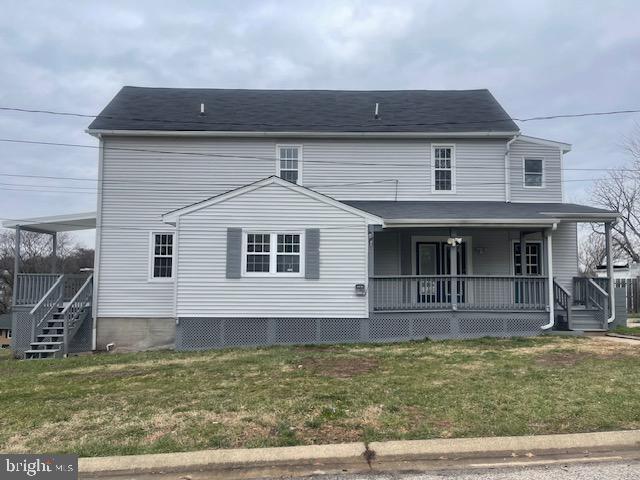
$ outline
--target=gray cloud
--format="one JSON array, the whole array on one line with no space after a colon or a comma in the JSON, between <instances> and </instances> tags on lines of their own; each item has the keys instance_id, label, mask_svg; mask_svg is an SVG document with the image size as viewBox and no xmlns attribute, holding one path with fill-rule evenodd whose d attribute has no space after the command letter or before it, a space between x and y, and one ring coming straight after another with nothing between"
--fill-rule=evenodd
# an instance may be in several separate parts
<instances>
[{"instance_id":1,"label":"gray cloud","mask_svg":"<svg viewBox=\"0 0 640 480\"><path fill-rule=\"evenodd\" d=\"M640 9L636 1L582 2L372 1L285 2L281 1L160 2L154 1L70 2L4 2L0 25L0 104L97 113L122 85L263 88L414 88L437 89L489 88L512 116L518 117L599 110L640 108L638 79L640 75ZM625 116L522 123L524 133L573 143L575 149L565 157L566 167L591 167L619 165L626 159L619 146L623 134L630 132L638 116ZM98 154L92 150L0 144L0 172L95 178ZM0 112L0 136L92 144L96 141L84 134L88 120ZM95 209L95 196L76 193L21 192L0 185L0 217L20 217ZM586 201L588 182L568 182L568 199ZM0 177L0 182L87 186L87 182L31 181ZM594 178L602 172L569 172L565 179Z\"/></svg>"}]
</instances>

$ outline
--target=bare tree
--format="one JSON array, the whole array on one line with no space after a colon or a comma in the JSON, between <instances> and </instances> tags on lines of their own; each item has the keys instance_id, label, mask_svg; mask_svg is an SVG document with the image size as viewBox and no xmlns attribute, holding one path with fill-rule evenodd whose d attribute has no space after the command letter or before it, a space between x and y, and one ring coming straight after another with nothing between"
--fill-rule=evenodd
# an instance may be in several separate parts
<instances>
[{"instance_id":1,"label":"bare tree","mask_svg":"<svg viewBox=\"0 0 640 480\"><path fill-rule=\"evenodd\" d=\"M604 235L594 231L590 231L581 237L579 252L579 259L580 269L582 273L591 277L596 275L597 267L604 264L606 260L606 243Z\"/></svg>"},{"instance_id":2,"label":"bare tree","mask_svg":"<svg viewBox=\"0 0 640 480\"><path fill-rule=\"evenodd\" d=\"M627 259L635 263L640 263L640 125L636 125L632 135L626 137L623 147L629 154L631 158L627 165L622 169L609 171L605 177L595 182L592 191L592 200L599 206L606 209L618 211L622 217L612 226L612 248L615 256ZM602 225L593 225L593 232L603 233Z\"/></svg>"}]
</instances>

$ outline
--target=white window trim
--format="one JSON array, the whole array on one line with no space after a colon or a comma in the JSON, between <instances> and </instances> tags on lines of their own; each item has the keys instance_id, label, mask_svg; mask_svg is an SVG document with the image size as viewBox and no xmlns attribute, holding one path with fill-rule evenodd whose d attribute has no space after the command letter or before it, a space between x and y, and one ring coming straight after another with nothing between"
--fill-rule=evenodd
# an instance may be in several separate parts
<instances>
[{"instance_id":1,"label":"white window trim","mask_svg":"<svg viewBox=\"0 0 640 480\"><path fill-rule=\"evenodd\" d=\"M305 276L305 235L304 231L296 230L274 230L254 229L248 228L242 230L242 277L290 277L297 278ZM277 272L277 235L286 235L289 234L300 235L300 272ZM269 272L247 272L247 246L248 234L270 234L270 250L269 255L270 265Z\"/></svg>"},{"instance_id":2,"label":"white window trim","mask_svg":"<svg viewBox=\"0 0 640 480\"><path fill-rule=\"evenodd\" d=\"M437 144L431 143L431 193L440 195L441 194L456 194L456 144L447 143L441 144ZM435 148L451 148L452 152L451 159L451 190L436 190L435 185Z\"/></svg>"},{"instance_id":3,"label":"white window trim","mask_svg":"<svg viewBox=\"0 0 640 480\"><path fill-rule=\"evenodd\" d=\"M173 282L175 277L176 263L176 232L172 231L151 231L149 234L149 248L148 252L149 256L148 261L148 281L156 283L156 282L161 283ZM155 252L155 235L160 235L163 234L169 234L173 236L172 249L172 268L171 277L155 277L153 276Z\"/></svg>"},{"instance_id":4,"label":"white window trim","mask_svg":"<svg viewBox=\"0 0 640 480\"><path fill-rule=\"evenodd\" d=\"M298 148L298 178L296 184L303 186L303 166L304 162L303 157L303 144L276 144L275 153L276 151L276 176L280 177L281 172L280 171L281 162L280 155L280 148Z\"/></svg>"},{"instance_id":5,"label":"white window trim","mask_svg":"<svg viewBox=\"0 0 640 480\"><path fill-rule=\"evenodd\" d=\"M546 276L546 263L545 259L546 252L544 249L545 246L543 240L526 240L524 244L539 244L540 260L540 273L536 276ZM515 252L515 245L520 243L520 240L514 239L512 243L510 254L511 274L515 276L516 275ZM531 274L525 274L527 276Z\"/></svg>"},{"instance_id":6,"label":"white window trim","mask_svg":"<svg viewBox=\"0 0 640 480\"><path fill-rule=\"evenodd\" d=\"M528 156L522 156L522 180L523 188L528 189L538 189L545 188L545 180L546 162L544 157ZM540 186L536 186L526 185L526 160L540 160L542 164L542 170L541 177L542 177Z\"/></svg>"}]
</instances>

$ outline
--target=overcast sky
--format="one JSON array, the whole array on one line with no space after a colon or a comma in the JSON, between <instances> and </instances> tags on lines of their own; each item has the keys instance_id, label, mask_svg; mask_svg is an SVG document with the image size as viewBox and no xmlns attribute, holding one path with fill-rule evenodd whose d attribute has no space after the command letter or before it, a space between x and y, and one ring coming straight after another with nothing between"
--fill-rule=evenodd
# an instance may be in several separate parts
<instances>
[{"instance_id":1,"label":"overcast sky","mask_svg":"<svg viewBox=\"0 0 640 480\"><path fill-rule=\"evenodd\" d=\"M248 2L76 1L3 1L0 21L0 105L97 114L123 85L182 87L359 89L490 89L509 114L517 118L543 115L640 108L640 3L636 1L551 1L547 2L433 1L265 1ZM640 114L582 119L567 119L519 124L523 133L572 143L573 151L564 158L566 168L616 166L626 161L620 144L640 118ZM14 218L95 210L95 193L59 188L66 185L95 188L95 183L0 176L0 218ZM0 142L0 173L96 178L98 154L96 150L43 146L14 145ZM83 132L89 120L42 115L0 112L0 137L96 145L97 141ZM588 202L588 183L572 180L599 177L603 172L566 171L567 200ZM94 243L90 235L82 234L80 240L90 246ZM4 184L36 185L21 188Z\"/></svg>"}]
</instances>

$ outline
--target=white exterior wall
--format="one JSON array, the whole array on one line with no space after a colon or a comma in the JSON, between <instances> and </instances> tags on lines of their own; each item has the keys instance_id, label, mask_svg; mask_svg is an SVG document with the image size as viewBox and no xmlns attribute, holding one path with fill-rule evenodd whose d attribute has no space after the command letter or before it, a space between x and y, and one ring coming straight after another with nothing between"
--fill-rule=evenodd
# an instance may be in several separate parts
<instances>
[{"instance_id":1,"label":"white exterior wall","mask_svg":"<svg viewBox=\"0 0 640 480\"><path fill-rule=\"evenodd\" d=\"M510 149L511 201L516 202L562 202L562 190L561 151L559 147L540 145L519 138L512 144ZM543 159L543 187L524 187L524 157L529 158Z\"/></svg>"},{"instance_id":2,"label":"white exterior wall","mask_svg":"<svg viewBox=\"0 0 640 480\"><path fill-rule=\"evenodd\" d=\"M573 277L578 276L579 271L578 262L577 227L577 223L559 223L556 231L552 232L553 252L553 262L554 276L561 285L572 292Z\"/></svg>"},{"instance_id":3,"label":"white exterior wall","mask_svg":"<svg viewBox=\"0 0 640 480\"><path fill-rule=\"evenodd\" d=\"M355 284L367 284L368 230L363 218L278 185L272 184L180 217L179 226L177 309L177 317L368 317L367 297L355 296ZM247 276L237 279L226 279L226 247L228 227L239 227L246 231L293 231L308 228L320 228L320 279L313 280L302 277L272 276L267 277Z\"/></svg>"},{"instance_id":4,"label":"white exterior wall","mask_svg":"<svg viewBox=\"0 0 640 480\"><path fill-rule=\"evenodd\" d=\"M431 194L430 140L390 140L273 139L226 139L171 137L109 137L104 138L99 222L96 316L101 317L158 317L175 315L173 282L149 282L149 231L171 231L171 227L161 222L161 214L276 174L275 153L277 144L295 144L303 146L303 184L339 199L369 199L392 200L396 198L396 179L398 179L397 200L504 200L504 163L505 141L493 139L466 139L436 140L437 144L454 144L456 148L456 194ZM539 189L527 192L527 197L514 195L513 201L524 200L559 201L553 196L549 197L548 192ZM353 182L379 182L359 185L333 186ZM545 168L553 161L550 156Z\"/></svg>"}]
</instances>

